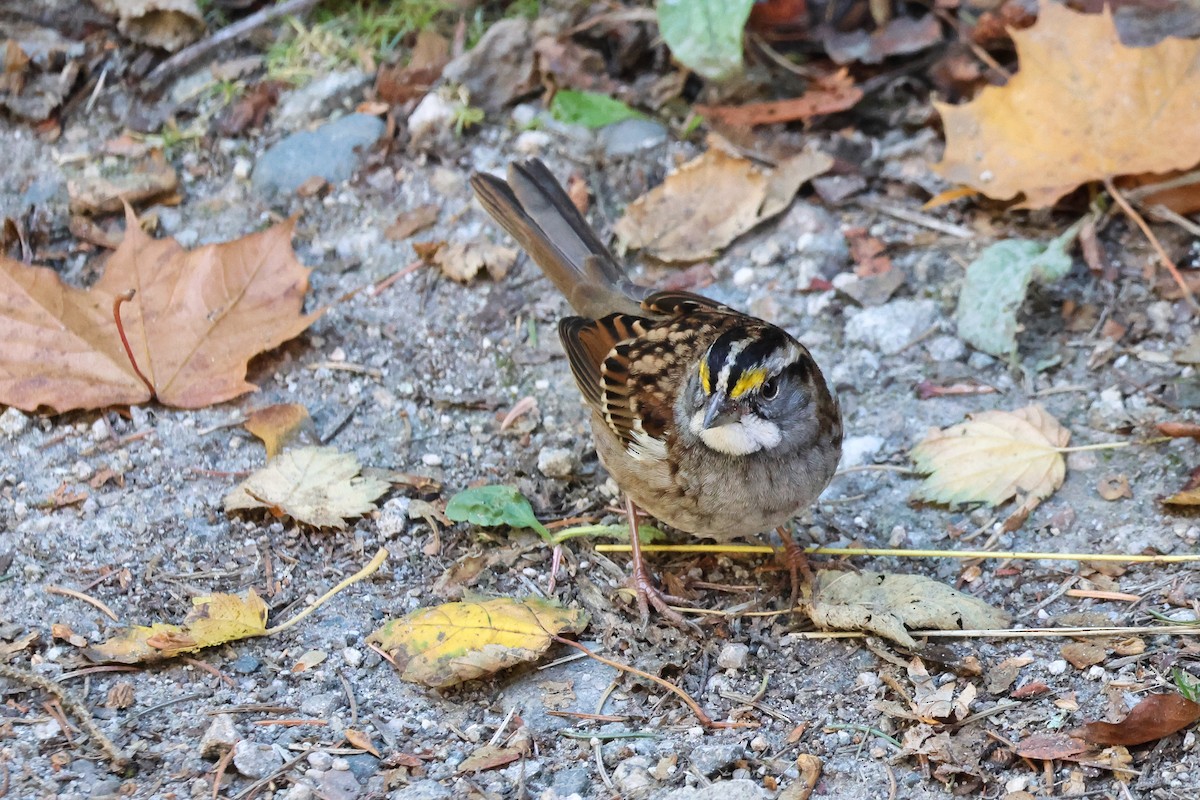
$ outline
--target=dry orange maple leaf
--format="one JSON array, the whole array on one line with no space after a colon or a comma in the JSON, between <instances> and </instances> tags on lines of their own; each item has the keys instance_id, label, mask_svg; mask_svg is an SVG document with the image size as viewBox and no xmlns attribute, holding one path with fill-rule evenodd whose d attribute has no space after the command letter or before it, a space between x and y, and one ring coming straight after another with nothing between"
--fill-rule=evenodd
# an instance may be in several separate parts
<instances>
[{"instance_id":1,"label":"dry orange maple leaf","mask_svg":"<svg viewBox=\"0 0 1200 800\"><path fill-rule=\"evenodd\" d=\"M300 334L321 314L301 314L309 271L296 258L290 244L294 220L233 241L186 250L173 239L153 239L142 230L132 210L127 208L126 235L95 285L86 291L63 283L51 268L29 266L0 256L0 384L0 403L31 411L45 406L56 412L145 402L154 399L170 407L197 408L227 400L258 388L244 380L249 359ZM117 304L130 351L127 355L113 313ZM120 298L132 291L135 296L122 304Z\"/></svg>"},{"instance_id":2,"label":"dry orange maple leaf","mask_svg":"<svg viewBox=\"0 0 1200 800\"><path fill-rule=\"evenodd\" d=\"M1188 169L1200 162L1200 41L1169 38L1151 47L1131 48L1121 43L1108 6L1101 14L1080 14L1056 3L1042 2L1035 26L1012 33L1021 70L1003 87L985 87L974 101L958 106L935 104L943 119L947 143L943 159L935 168L945 179L967 185L993 198L1007 200L1023 194L1020 208L1046 208L1083 183L1120 176Z\"/></svg>"}]
</instances>

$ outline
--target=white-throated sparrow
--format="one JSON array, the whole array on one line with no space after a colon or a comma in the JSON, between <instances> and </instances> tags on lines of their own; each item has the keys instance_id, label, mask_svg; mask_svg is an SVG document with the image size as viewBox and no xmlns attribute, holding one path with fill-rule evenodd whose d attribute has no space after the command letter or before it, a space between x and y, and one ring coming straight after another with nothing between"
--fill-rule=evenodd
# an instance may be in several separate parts
<instances>
[{"instance_id":1,"label":"white-throated sparrow","mask_svg":"<svg viewBox=\"0 0 1200 800\"><path fill-rule=\"evenodd\" d=\"M629 500L634 582L643 618L650 604L675 623L681 620L650 581L637 542L635 504L664 523L685 532L721 541L758 534L783 524L814 501L833 476L841 454L842 424L839 406L808 350L783 329L690 292L655 291L633 284L541 160L510 164L508 181L477 172L470 180L485 209L520 243L580 315L561 319L558 330L575 380L592 411L592 428L599 459Z\"/></svg>"}]
</instances>

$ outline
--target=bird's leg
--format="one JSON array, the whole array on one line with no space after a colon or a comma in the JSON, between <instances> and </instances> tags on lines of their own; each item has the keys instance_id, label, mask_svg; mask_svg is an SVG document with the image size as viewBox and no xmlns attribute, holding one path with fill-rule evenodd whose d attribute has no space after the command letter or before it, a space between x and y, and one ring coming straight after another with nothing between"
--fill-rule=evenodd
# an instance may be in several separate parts
<instances>
[{"instance_id":1,"label":"bird's leg","mask_svg":"<svg viewBox=\"0 0 1200 800\"><path fill-rule=\"evenodd\" d=\"M783 543L785 552L785 562L789 570L791 586L790 607L795 607L800 597L801 582L800 577L812 588L815 584L814 577L805 551L797 544L786 526L779 526L776 530Z\"/></svg>"},{"instance_id":2,"label":"bird's leg","mask_svg":"<svg viewBox=\"0 0 1200 800\"><path fill-rule=\"evenodd\" d=\"M636 594L638 607L643 625L647 624L649 619L649 607L653 606L664 619L679 628L686 630L695 630L696 626L685 619L681 614L670 607L669 602L683 603L687 601L662 592L653 582L642 555L638 531L638 511L631 498L625 496L626 512L629 524L632 561L632 575L631 582Z\"/></svg>"}]
</instances>

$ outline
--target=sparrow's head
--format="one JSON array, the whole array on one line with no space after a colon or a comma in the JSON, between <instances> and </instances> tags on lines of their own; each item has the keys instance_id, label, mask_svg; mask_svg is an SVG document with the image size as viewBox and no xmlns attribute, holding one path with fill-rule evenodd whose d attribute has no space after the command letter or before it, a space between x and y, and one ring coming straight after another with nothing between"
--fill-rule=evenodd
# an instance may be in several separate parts
<instances>
[{"instance_id":1,"label":"sparrow's head","mask_svg":"<svg viewBox=\"0 0 1200 800\"><path fill-rule=\"evenodd\" d=\"M785 451L814 446L820 437L835 431L840 442L840 416L819 369L806 348L780 328L763 322L749 327L737 327L720 334L699 361L688 399L688 429L709 448L728 455L742 456L761 451Z\"/></svg>"}]
</instances>

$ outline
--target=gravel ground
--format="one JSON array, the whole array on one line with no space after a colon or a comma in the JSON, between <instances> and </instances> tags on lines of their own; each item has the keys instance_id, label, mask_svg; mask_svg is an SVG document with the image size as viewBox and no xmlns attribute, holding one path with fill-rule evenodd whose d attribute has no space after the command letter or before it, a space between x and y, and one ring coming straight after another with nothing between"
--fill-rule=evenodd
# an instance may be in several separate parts
<instances>
[{"instance_id":1,"label":"gravel ground","mask_svg":"<svg viewBox=\"0 0 1200 800\"><path fill-rule=\"evenodd\" d=\"M194 413L156 406L46 417L4 412L0 429L0 644L37 631L39 639L8 662L64 683L132 761L117 775L77 730L63 731L38 690L0 679L0 795L17 798L210 797L216 757L236 741L221 797L243 797L252 784L261 798L651 797L794 798L798 754L817 756L823 768L814 796L837 798L1082 795L1097 797L1194 798L1200 787L1200 751L1193 731L1132 749L1134 775L1121 785L1108 770L1061 760L1045 772L1014 756L1002 741L1120 715L1148 690L1167 688L1172 665L1196 670L1197 647L1186 639L1145 635L1143 652L1108 650L1090 667L1064 661L1060 639L969 640L940 645L950 668L925 658L936 682L978 689L970 712L996 711L964 726L933 725L895 714L911 687L906 655L856 639L806 639L798 615L706 617L703 636L685 635L653 620L643 629L629 601L613 598L629 564L575 541L553 595L594 615L583 639L605 653L680 683L716 720L734 716L758 727L708 732L674 696L587 659L512 671L440 693L403 683L364 640L383 620L441 601L434 583L459 558L515 545L469 589L486 595L546 592L550 553L538 540L452 525L435 534L408 504L439 497L394 490L378 511L342 532L313 531L254 515L228 517L219 502L242 474L263 464L262 446L237 424L248 411L274 402L302 403L331 444L372 466L426 475L441 483L441 498L475 483L507 483L527 494L541 519L609 514L615 492L592 452L585 414L553 331L565 304L524 258L503 280L459 285L422 266L378 294L346 292L376 283L416 260L411 243L382 236L399 212L432 202L441 206L440 222L415 240L502 239L469 195L471 170L501 170L510 159L538 152L557 174L584 176L598 200L593 219L606 231L623 205L695 146L663 143L612 160L586 131L549 128L532 137L501 117L469 137L439 142L436 154L381 148L363 157L355 176L321 197L263 196L250 182L252 167L286 132L270 126L261 139L203 138L169 154L183 178L181 205L157 209L161 232L189 245L233 239L284 215L301 214L293 245L313 273L309 308L332 304L306 335L252 362L249 376L259 393ZM927 136L897 129L876 139L853 133L872 183L869 192L835 209L803 196L779 219L742 238L713 263L711 295L782 323L808 344L841 396L848 430L847 465L907 465L906 453L929 427L957 423L969 412L1040 402L1072 431L1075 444L1147 438L1157 420L1194 418L1200 388L1194 370L1171 360L1195 330L1182 304L1158 300L1142 275L1149 248L1118 219L1101 237L1118 277L1100 282L1079 262L1066 281L1035 289L1025 309L1021 363L1010 365L971 351L955 337L952 313L964 266L994 236L1047 238L1064 228L1063 219L943 207L935 215L979 234L956 239L872 209L878 202L918 209L912 185L936 185L925 163L937 150ZM1197 518L1164 512L1158 498L1178 488L1198 460L1194 440L1073 454L1065 484L1014 533L1001 532L991 510L957 511L910 503L915 479L897 472L863 470L838 477L800 528L817 544L883 547L1193 553L1200 535ZM1195 599L1194 568L1134 566L1113 577L1073 562L859 559L857 567L928 575L1000 606L1028 627L1086 621L1128 625L1153 623L1146 609L1187 615L1164 598ZM78 589L110 606L125 624L181 619L194 595L257 589L280 620L358 569L380 545L392 551L384 567L284 634L218 647L152 668L72 674L87 664L76 648L50 635L57 622L95 643L120 628L96 608L48 588ZM23 125L0 121L0 215L18 215L31 200L59 236L66 230L66 173L122 129L103 103L94 115L68 123L58 143L43 144ZM769 560L704 556L656 559L653 566L693 586L695 606L771 610L786 598L786 577ZM838 291L807 291L814 277L830 278L851 268L842 230L857 225L884 241L907 284L885 305L861 309ZM532 738L528 758L498 769L462 774L457 766L492 738L514 709ZM997 393L919 400L915 384L969 380L996 387ZM1090 368L1110 317L1129 328L1107 361ZM98 274L96 259L73 255L58 264L70 281L86 283ZM1065 596L1068 578L1074 588L1115 590L1143 597L1139 604ZM547 714L549 707L592 713L602 704L624 722L592 723ZM1133 497L1105 501L1096 485L1115 474L1127 476ZM1061 310L1066 301L1096 308L1096 324L1069 327ZM536 397L537 410L501 431L502 415L524 396ZM349 746L346 729L369 732L384 760ZM62 508L49 501L63 485L87 498ZM1012 658L1026 659L1009 684L993 679ZM639 280L662 282L673 270L635 267ZM124 478L93 488L87 482L107 468ZM1011 690L1040 682L1046 689L1014 701ZM300 657L316 649L327 658L299 672ZM317 721L297 726L258 724L282 719Z\"/></svg>"}]
</instances>

